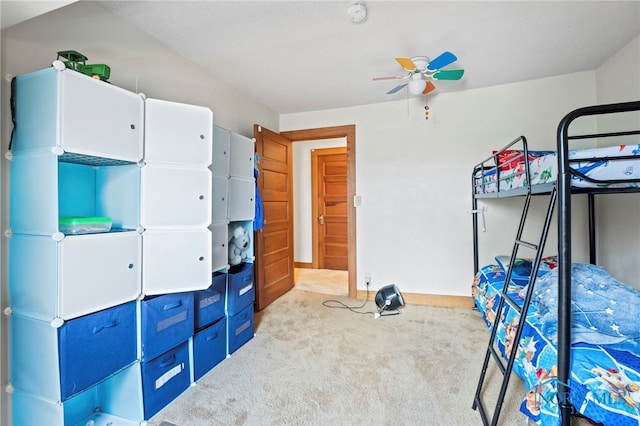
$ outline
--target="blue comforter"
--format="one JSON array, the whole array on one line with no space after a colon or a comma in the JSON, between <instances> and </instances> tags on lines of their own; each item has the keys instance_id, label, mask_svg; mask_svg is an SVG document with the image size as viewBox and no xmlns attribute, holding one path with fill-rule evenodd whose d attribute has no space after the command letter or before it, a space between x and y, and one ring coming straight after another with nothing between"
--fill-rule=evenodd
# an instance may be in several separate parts
<instances>
[{"instance_id":1,"label":"blue comforter","mask_svg":"<svg viewBox=\"0 0 640 426\"><path fill-rule=\"evenodd\" d=\"M572 266L572 341L608 346L613 349L624 350L640 357L640 328L638 319L640 315L640 292L617 280L601 267L589 264L575 263ZM558 271L555 269L537 279L532 300L538 311L542 334L557 345L557 317Z\"/></svg>"},{"instance_id":2,"label":"blue comforter","mask_svg":"<svg viewBox=\"0 0 640 426\"><path fill-rule=\"evenodd\" d=\"M634 320L640 312L639 292L613 279L602 268L577 264L572 271L572 293L574 318L573 333L575 342L570 349L572 362L570 382L571 402L576 410L594 421L605 425L640 426L640 357L637 353L638 327L634 327ZM557 362L556 326L557 318L557 272L550 272L537 278L534 294L535 302L531 303L519 342L514 339L519 317L518 313L507 305L501 316L496 317L496 309L506 276L505 270L500 265L486 265L477 273L472 286L472 295L488 327L497 327L496 344L505 359L513 346L517 345L513 371L524 379L526 391L520 410L538 425L554 425L559 423L556 392ZM521 307L523 302L523 283L512 280L506 290ZM611 344L593 343L611 341ZM621 350L623 346L631 351Z\"/></svg>"}]
</instances>

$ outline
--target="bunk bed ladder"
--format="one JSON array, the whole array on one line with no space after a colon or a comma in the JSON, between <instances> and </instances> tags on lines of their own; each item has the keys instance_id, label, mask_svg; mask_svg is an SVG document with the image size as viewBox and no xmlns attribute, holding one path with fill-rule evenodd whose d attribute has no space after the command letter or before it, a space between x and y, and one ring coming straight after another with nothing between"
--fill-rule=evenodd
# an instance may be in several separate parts
<instances>
[{"instance_id":1,"label":"bunk bed ladder","mask_svg":"<svg viewBox=\"0 0 640 426\"><path fill-rule=\"evenodd\" d=\"M507 291L512 274L512 270L514 262L510 262L495 314L496 319L491 328L490 338L477 387L472 408L478 409L484 425L497 425L513 368L523 328L526 318L534 287L531 278L535 281L542 257L546 240L551 223L557 196L557 188L554 186L550 194L549 204L539 242L536 244L522 240L522 236L529 210L532 193L527 193L520 222L511 255L511 259L516 259L520 248L532 249L536 252L532 267L529 284L523 303L522 308L509 296ZM503 313L505 303L519 314L519 321L510 352L506 364L495 344L495 339L497 332L496 324ZM495 408L491 417L484 407L481 396L489 363L491 359L495 361L503 377Z\"/></svg>"}]
</instances>

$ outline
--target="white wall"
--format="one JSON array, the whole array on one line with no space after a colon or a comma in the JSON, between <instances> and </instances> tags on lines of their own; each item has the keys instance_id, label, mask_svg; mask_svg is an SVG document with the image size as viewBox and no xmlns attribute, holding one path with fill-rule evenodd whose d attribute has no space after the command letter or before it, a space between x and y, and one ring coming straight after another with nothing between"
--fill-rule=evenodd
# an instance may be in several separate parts
<instances>
[{"instance_id":1,"label":"white wall","mask_svg":"<svg viewBox=\"0 0 640 426\"><path fill-rule=\"evenodd\" d=\"M79 51L89 58L89 63L107 63L111 68L110 83L135 92L142 92L148 97L206 106L213 110L215 123L234 132L253 137L253 124L258 123L277 131L278 117L273 111L213 76L140 30L119 18L98 4L90 2L78 2L4 30L2 40L2 66L3 76L7 74L17 75L47 67L55 60L57 51L71 49ZM3 82L5 89L8 83Z\"/></svg>"},{"instance_id":2,"label":"white wall","mask_svg":"<svg viewBox=\"0 0 640 426\"><path fill-rule=\"evenodd\" d=\"M636 223L640 209L640 197L637 193L623 195L604 195L597 198L596 210L598 221L597 225L599 245L597 255L599 261L608 269L611 274L620 280L640 288L640 252L637 248L640 241L640 226ZM640 100L640 36L618 52L596 70L597 92L597 102L601 104L624 101L635 101ZM636 114L631 117L625 117L636 129L640 128L640 116Z\"/></svg>"},{"instance_id":3,"label":"white wall","mask_svg":"<svg viewBox=\"0 0 640 426\"><path fill-rule=\"evenodd\" d=\"M311 154L314 149L337 147L342 147L346 146L346 138L335 138L337 139L302 141L296 141L293 145L293 177L294 181L293 185L294 195L294 262L309 263L313 262L312 213L312 199L311 186L312 182L311 173Z\"/></svg>"},{"instance_id":4,"label":"white wall","mask_svg":"<svg viewBox=\"0 0 640 426\"><path fill-rule=\"evenodd\" d=\"M520 135L525 135L536 149L555 149L557 124L569 110L595 103L595 72L584 72L544 79L453 93L436 94L429 98L430 119L424 120L424 101L420 98L349 108L283 115L280 120L281 131L351 124L356 124L356 193L362 196L362 206L357 209L357 288L364 289L364 272L371 272L374 288L389 283L397 283L403 292L468 296L473 275L471 218L467 211L471 208L470 177L472 166ZM482 254L481 263L489 263L495 254L510 254L516 230L521 200L486 201L489 210L486 216L488 233L481 235ZM549 251L555 252L556 240L554 234L548 242ZM536 200L535 204L540 210L546 208L546 200ZM577 218L575 226L582 227L585 219ZM501 238L498 234L502 228L506 231ZM576 232L578 240L585 234Z\"/></svg>"}]
</instances>

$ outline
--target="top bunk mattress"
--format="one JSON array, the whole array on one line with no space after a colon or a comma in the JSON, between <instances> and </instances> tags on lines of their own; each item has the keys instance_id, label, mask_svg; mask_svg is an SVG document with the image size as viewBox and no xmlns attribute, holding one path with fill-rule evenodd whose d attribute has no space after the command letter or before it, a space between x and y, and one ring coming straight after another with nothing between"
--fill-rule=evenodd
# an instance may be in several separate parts
<instances>
[{"instance_id":1,"label":"top bunk mattress","mask_svg":"<svg viewBox=\"0 0 640 426\"><path fill-rule=\"evenodd\" d=\"M557 153L553 151L528 151L528 163L529 173L527 174L523 150L503 150L496 154L498 166L490 167L477 166L474 170L474 195L485 195L509 192L523 192L518 190L527 189L530 185L533 192L542 192L549 191L556 180L558 175L558 162ZM578 188L640 188L640 144L573 150L569 150L569 157L571 168L576 172L571 174L571 186Z\"/></svg>"}]
</instances>

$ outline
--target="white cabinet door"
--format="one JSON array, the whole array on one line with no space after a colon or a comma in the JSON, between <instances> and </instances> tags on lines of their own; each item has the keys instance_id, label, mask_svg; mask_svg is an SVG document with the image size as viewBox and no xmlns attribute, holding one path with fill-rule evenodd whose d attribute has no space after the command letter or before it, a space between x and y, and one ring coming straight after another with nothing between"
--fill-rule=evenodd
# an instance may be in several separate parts
<instances>
[{"instance_id":1,"label":"white cabinet door","mask_svg":"<svg viewBox=\"0 0 640 426\"><path fill-rule=\"evenodd\" d=\"M212 214L211 216L212 222L219 221L225 221L227 218L228 180L227 176L212 175Z\"/></svg>"},{"instance_id":2,"label":"white cabinet door","mask_svg":"<svg viewBox=\"0 0 640 426\"><path fill-rule=\"evenodd\" d=\"M255 179L245 179L233 177L229 179L228 194L228 217L230 221L249 220L253 220L255 213Z\"/></svg>"},{"instance_id":3,"label":"white cabinet door","mask_svg":"<svg viewBox=\"0 0 640 426\"><path fill-rule=\"evenodd\" d=\"M209 229L203 230L172 231L156 230L147 230L142 234L144 248L143 255L143 294L148 295L153 295L205 289L211 285L211 233Z\"/></svg>"},{"instance_id":4,"label":"white cabinet door","mask_svg":"<svg viewBox=\"0 0 640 426\"><path fill-rule=\"evenodd\" d=\"M213 132L213 148L211 169L214 174L225 176L225 177L229 175L229 169L230 131L214 125Z\"/></svg>"},{"instance_id":5,"label":"white cabinet door","mask_svg":"<svg viewBox=\"0 0 640 426\"><path fill-rule=\"evenodd\" d=\"M211 164L212 152L213 114L209 108L155 99L145 99L145 162L165 162L181 164L200 165L207 167Z\"/></svg>"},{"instance_id":6,"label":"white cabinet door","mask_svg":"<svg viewBox=\"0 0 640 426\"><path fill-rule=\"evenodd\" d=\"M59 244L59 275L58 280L59 316L66 320L136 299L141 293L141 236L136 232L122 232L120 233L81 235L64 238Z\"/></svg>"},{"instance_id":7,"label":"white cabinet door","mask_svg":"<svg viewBox=\"0 0 640 426\"><path fill-rule=\"evenodd\" d=\"M211 193L212 179L210 170L206 168L186 168L146 164L141 170L141 225L146 228L168 228L181 229L197 227L206 228L211 222Z\"/></svg>"},{"instance_id":8,"label":"white cabinet door","mask_svg":"<svg viewBox=\"0 0 640 426\"><path fill-rule=\"evenodd\" d=\"M226 223L218 223L210 227L212 235L212 272L218 271L227 268L228 264L228 228Z\"/></svg>"},{"instance_id":9,"label":"white cabinet door","mask_svg":"<svg viewBox=\"0 0 640 426\"><path fill-rule=\"evenodd\" d=\"M142 98L138 95L121 88L92 78L71 70L63 70L60 76L60 144L64 151L99 157L135 162L142 160L143 144L143 117L144 106Z\"/></svg>"},{"instance_id":10,"label":"white cabinet door","mask_svg":"<svg viewBox=\"0 0 640 426\"><path fill-rule=\"evenodd\" d=\"M255 145L254 140L231 132L230 145L229 175L234 177L249 178L254 178L254 167Z\"/></svg>"}]
</instances>

